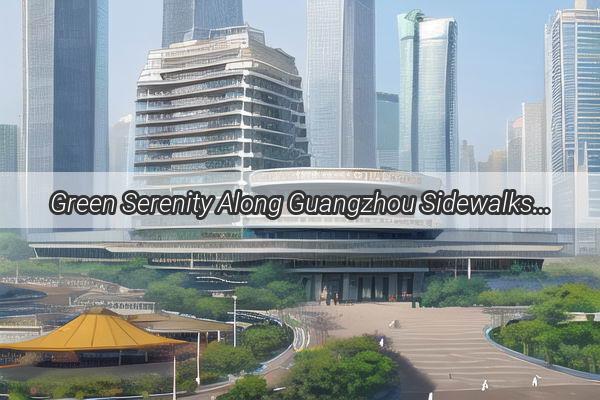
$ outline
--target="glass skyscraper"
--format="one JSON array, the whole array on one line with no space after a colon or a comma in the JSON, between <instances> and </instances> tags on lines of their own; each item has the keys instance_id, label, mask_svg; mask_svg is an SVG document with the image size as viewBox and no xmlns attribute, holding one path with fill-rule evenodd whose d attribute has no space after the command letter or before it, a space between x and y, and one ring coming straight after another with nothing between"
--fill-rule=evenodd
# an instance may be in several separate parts
<instances>
[{"instance_id":1,"label":"glass skyscraper","mask_svg":"<svg viewBox=\"0 0 600 400\"><path fill-rule=\"evenodd\" d=\"M435 19L425 17L420 10L415 10L398 16L398 25L400 49L400 65L401 93L399 101L401 146L410 154L410 164L413 171L428 172L456 172L459 166L458 155L457 83L457 22L452 18Z\"/></svg>"},{"instance_id":2,"label":"glass skyscraper","mask_svg":"<svg viewBox=\"0 0 600 400\"><path fill-rule=\"evenodd\" d=\"M307 92L308 130L313 167L376 167L376 131L375 54L375 0L307 0Z\"/></svg>"},{"instance_id":3,"label":"glass skyscraper","mask_svg":"<svg viewBox=\"0 0 600 400\"><path fill-rule=\"evenodd\" d=\"M207 39L211 29L215 29L229 27L234 27L243 25L243 9L242 0L163 0L163 23L162 46L167 47L171 44L188 40L201 39Z\"/></svg>"},{"instance_id":4,"label":"glass skyscraper","mask_svg":"<svg viewBox=\"0 0 600 400\"><path fill-rule=\"evenodd\" d=\"M15 125L8 125L0 124L0 173L5 172L18 172L18 140L19 142L18 133L18 127Z\"/></svg>"},{"instance_id":5,"label":"glass skyscraper","mask_svg":"<svg viewBox=\"0 0 600 400\"><path fill-rule=\"evenodd\" d=\"M106 171L108 162L108 7L107 0L22 0L24 53L23 117L26 152L25 169L32 172L79 172Z\"/></svg>"},{"instance_id":6,"label":"glass skyscraper","mask_svg":"<svg viewBox=\"0 0 600 400\"><path fill-rule=\"evenodd\" d=\"M399 129L398 125L399 121L398 110L398 95L378 92L377 95L377 168L388 169L401 169L401 159L399 141Z\"/></svg>"}]
</instances>

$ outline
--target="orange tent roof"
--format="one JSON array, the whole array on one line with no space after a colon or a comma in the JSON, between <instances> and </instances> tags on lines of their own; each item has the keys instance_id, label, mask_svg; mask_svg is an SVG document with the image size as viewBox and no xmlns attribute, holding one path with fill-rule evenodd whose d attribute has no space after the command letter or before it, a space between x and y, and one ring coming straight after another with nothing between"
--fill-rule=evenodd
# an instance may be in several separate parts
<instances>
[{"instance_id":1,"label":"orange tent roof","mask_svg":"<svg viewBox=\"0 0 600 400\"><path fill-rule=\"evenodd\" d=\"M10 350L30 352L57 352L110 350L150 348L168 345L180 345L188 342L170 339L154 335L132 325L117 314L105 309L92 309L76 318L70 322L44 336L23 342L7 344L0 344L0 348Z\"/></svg>"}]
</instances>

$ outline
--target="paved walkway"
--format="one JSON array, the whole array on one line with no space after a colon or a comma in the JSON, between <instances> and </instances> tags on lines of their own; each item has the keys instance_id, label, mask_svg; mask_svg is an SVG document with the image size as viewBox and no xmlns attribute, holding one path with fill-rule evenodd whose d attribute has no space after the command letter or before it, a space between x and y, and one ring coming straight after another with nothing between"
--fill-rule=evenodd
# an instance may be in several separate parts
<instances>
[{"instance_id":1,"label":"paved walkway","mask_svg":"<svg viewBox=\"0 0 600 400\"><path fill-rule=\"evenodd\" d=\"M577 386L581 386L581 399L600 398L600 385L523 361L503 353L486 341L482 330L489 322L489 316L479 308L412 309L409 305L401 303L372 303L347 306L313 306L306 309L308 313L328 315L329 324L328 335L336 337L348 337L364 334L382 334L390 339L389 347L398 354L398 361L401 365L402 393L416 395L402 398L423 398L421 393L435 391L437 399L480 398L482 380L487 379L490 390L486 399L501 398L505 400L512 398L510 393L517 393L520 399L551 399L574 398L567 394L577 394ZM538 392L545 393L546 397L539 397L536 391L530 390L532 379L536 374L541 377L540 387L560 386L560 396L549 397L547 388ZM389 328L390 323L394 320L399 320L399 328ZM521 390L514 388L527 388L533 397ZM588 396L588 390L597 394L597 398ZM499 397L491 397L494 390ZM499 389L504 389L501 397Z\"/></svg>"}]
</instances>

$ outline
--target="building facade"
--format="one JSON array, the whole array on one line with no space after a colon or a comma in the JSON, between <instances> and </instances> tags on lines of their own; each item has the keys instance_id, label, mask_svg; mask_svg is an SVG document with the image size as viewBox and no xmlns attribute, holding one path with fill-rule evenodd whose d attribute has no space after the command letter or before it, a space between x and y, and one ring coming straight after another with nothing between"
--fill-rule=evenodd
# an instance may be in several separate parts
<instances>
[{"instance_id":1,"label":"building facade","mask_svg":"<svg viewBox=\"0 0 600 400\"><path fill-rule=\"evenodd\" d=\"M477 165L475 159L474 146L470 144L464 139L461 144L460 151L460 163L459 172L477 172Z\"/></svg>"},{"instance_id":2,"label":"building facade","mask_svg":"<svg viewBox=\"0 0 600 400\"><path fill-rule=\"evenodd\" d=\"M266 47L263 32L247 27L237 27L212 30L208 39L175 44L166 49L152 50L139 80L136 107L136 119L134 172L139 175L153 176L174 190L185 190L192 184L239 184L244 172L267 168L280 168L309 165L301 80L292 57L281 50Z\"/></svg>"},{"instance_id":3,"label":"building facade","mask_svg":"<svg viewBox=\"0 0 600 400\"><path fill-rule=\"evenodd\" d=\"M452 18L428 18L419 10L415 10L398 16L398 26L400 49L400 73L401 93L399 101L400 119L400 133L403 143L410 149L412 170L423 172L453 172L459 169L458 153L459 149L457 107L457 42L458 30L456 21Z\"/></svg>"},{"instance_id":4,"label":"building facade","mask_svg":"<svg viewBox=\"0 0 600 400\"><path fill-rule=\"evenodd\" d=\"M425 276L433 274L464 275L508 270L516 263L524 267L541 268L544 258L559 256L563 246L552 233L528 233L484 230L474 231L439 230L431 219L399 215L382 215L364 216L353 222L341 216L295 215L284 213L277 221L267 221L259 216L249 215L242 218L238 224L171 229L167 240L161 230L133 231L130 236L107 235L105 231L32 237L31 241L37 257L41 259L62 259L118 262L143 257L148 268L187 272L205 277L217 277L230 280L241 280L258 266L271 262L284 268L302 282L309 298L317 300L324 287L344 301L367 301L410 300L420 295ZM286 196L299 189L308 195L331 193L372 194L375 187L388 195L417 195L436 186L437 179L408 172L365 169L286 168L282 169L251 171L244 176L243 192L255 195L271 196L275 194Z\"/></svg>"},{"instance_id":5,"label":"building facade","mask_svg":"<svg viewBox=\"0 0 600 400\"><path fill-rule=\"evenodd\" d=\"M131 138L133 130L133 116L130 114L122 117L111 128L109 132L109 172L120 172L122 173L130 171L133 164L129 163L133 161L130 156Z\"/></svg>"},{"instance_id":6,"label":"building facade","mask_svg":"<svg viewBox=\"0 0 600 400\"><path fill-rule=\"evenodd\" d=\"M589 1L576 1L573 9L558 10L546 26L545 36L546 44L546 89L547 137L550 154L550 167L555 176L553 184L553 205L573 210L573 226L578 222L600 217L600 196L596 188L600 187L600 178L597 174L600 170L600 67L600 16L597 3ZM596 254L600 246L600 237L595 229L575 229L570 232L575 254ZM589 173L583 188L579 186L580 180L576 180L577 185L567 188L564 184L565 174L578 173ZM578 224L578 228L583 228L584 224Z\"/></svg>"},{"instance_id":7,"label":"building facade","mask_svg":"<svg viewBox=\"0 0 600 400\"><path fill-rule=\"evenodd\" d=\"M406 159L406 154L402 154L400 150L399 132L398 99L398 95L378 92L377 95L377 167L383 169L394 169L407 170L402 162Z\"/></svg>"},{"instance_id":8,"label":"building facade","mask_svg":"<svg viewBox=\"0 0 600 400\"><path fill-rule=\"evenodd\" d=\"M189 40L206 39L209 37L210 30L228 27L234 27L243 25L243 7L242 0L163 0L163 16L162 47L166 48L175 43Z\"/></svg>"},{"instance_id":9,"label":"building facade","mask_svg":"<svg viewBox=\"0 0 600 400\"><path fill-rule=\"evenodd\" d=\"M308 120L307 124L310 140L310 151L313 165L321 167L376 167L376 103L375 80L375 0L307 0L307 102Z\"/></svg>"},{"instance_id":10,"label":"building facade","mask_svg":"<svg viewBox=\"0 0 600 400\"><path fill-rule=\"evenodd\" d=\"M0 172L18 172L18 164L19 158L18 154L19 150L19 134L17 125L12 125L0 124Z\"/></svg>"},{"instance_id":11,"label":"building facade","mask_svg":"<svg viewBox=\"0 0 600 400\"><path fill-rule=\"evenodd\" d=\"M26 151L25 169L30 172L107 172L108 163L108 0L24 0L22 4L24 49L23 54L23 125Z\"/></svg>"},{"instance_id":12,"label":"building facade","mask_svg":"<svg viewBox=\"0 0 600 400\"><path fill-rule=\"evenodd\" d=\"M545 118L544 103L522 103L522 110L522 172L537 173L546 171L546 151Z\"/></svg>"},{"instance_id":13,"label":"building facade","mask_svg":"<svg viewBox=\"0 0 600 400\"><path fill-rule=\"evenodd\" d=\"M506 148L507 164L506 168L507 172L517 173L522 171L522 142L523 120L522 116L512 121L507 121L506 130Z\"/></svg>"}]
</instances>

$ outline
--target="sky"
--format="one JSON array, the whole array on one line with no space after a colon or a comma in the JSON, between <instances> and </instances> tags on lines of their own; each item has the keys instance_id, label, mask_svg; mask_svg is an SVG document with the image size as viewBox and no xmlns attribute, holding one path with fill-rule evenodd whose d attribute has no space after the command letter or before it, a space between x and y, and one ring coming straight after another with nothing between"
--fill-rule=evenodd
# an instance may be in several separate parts
<instances>
[{"instance_id":1,"label":"sky","mask_svg":"<svg viewBox=\"0 0 600 400\"><path fill-rule=\"evenodd\" d=\"M557 9L572 7L573 0L376 0L376 40L377 90L394 93L399 91L398 66L399 62L396 15L418 7L429 17L455 17L459 26L458 61L459 138L475 145L476 159L485 160L492 149L504 147L506 121L519 115L522 102L538 102L543 100L543 67L544 25ZM113 125L120 117L133 112L136 82L143 67L149 50L160 47L162 26L162 0L109 0L109 124ZM295 57L299 72L304 75L306 60L306 0L244 0L244 18L251 26L264 30L268 46L281 48ZM0 71L3 92L0 98L0 123L19 123L22 105L21 4L21 0L0 0Z\"/></svg>"}]
</instances>

